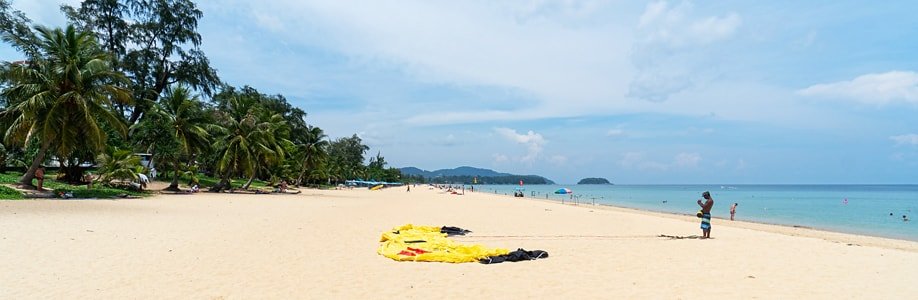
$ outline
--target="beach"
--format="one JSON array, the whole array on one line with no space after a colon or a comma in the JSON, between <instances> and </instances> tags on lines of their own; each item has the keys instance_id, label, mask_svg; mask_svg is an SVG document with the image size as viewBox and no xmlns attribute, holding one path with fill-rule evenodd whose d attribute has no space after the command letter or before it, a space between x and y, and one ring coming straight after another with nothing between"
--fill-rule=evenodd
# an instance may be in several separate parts
<instances>
[{"instance_id":1,"label":"beach","mask_svg":"<svg viewBox=\"0 0 918 300\"><path fill-rule=\"evenodd\" d=\"M565 205L549 201L473 192L457 195L419 185L408 192L402 187L379 190L303 190L302 194L280 195L225 194L163 195L139 199L109 200L25 200L0 202L0 267L0 299L116 298L145 299L179 298L194 299L308 298L312 299L481 298L607 298L712 299L761 298L773 299L912 298L918 293L918 243L914 242L789 227L713 219L712 240L666 238L659 235L683 237L700 236L697 218L594 205ZM407 262L397 262L376 254L381 233L405 224L458 226L474 232L454 240L504 248L549 251L548 259L491 265Z\"/></svg>"}]
</instances>

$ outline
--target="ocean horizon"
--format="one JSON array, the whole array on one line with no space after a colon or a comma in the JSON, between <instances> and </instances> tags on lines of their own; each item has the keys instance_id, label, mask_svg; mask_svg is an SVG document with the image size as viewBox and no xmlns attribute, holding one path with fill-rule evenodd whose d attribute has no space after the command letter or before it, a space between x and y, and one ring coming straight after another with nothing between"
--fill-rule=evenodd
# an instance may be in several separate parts
<instances>
[{"instance_id":1,"label":"ocean horizon","mask_svg":"<svg viewBox=\"0 0 918 300\"><path fill-rule=\"evenodd\" d=\"M679 184L571 185L554 184L550 185L523 185L525 197L586 204L607 205L658 212L689 215L693 215L700 209L696 202L704 191L710 191L715 201L712 216L729 221L729 208L734 203L738 203L735 220L789 226L799 226L829 231L918 241L918 221L903 221L903 215L908 219L913 219L913 212L918 212L918 185L912 184ZM507 195L512 195L520 185L475 185L476 191ZM553 192L562 188L572 189L572 194L562 195ZM714 227L719 223L725 220L715 220Z\"/></svg>"}]
</instances>

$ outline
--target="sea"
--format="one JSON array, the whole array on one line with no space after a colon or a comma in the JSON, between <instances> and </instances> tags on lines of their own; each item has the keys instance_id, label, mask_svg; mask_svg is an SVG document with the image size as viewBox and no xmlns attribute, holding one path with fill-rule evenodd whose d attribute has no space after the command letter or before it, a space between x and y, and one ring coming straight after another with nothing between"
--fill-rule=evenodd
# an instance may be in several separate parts
<instances>
[{"instance_id":1,"label":"sea","mask_svg":"<svg viewBox=\"0 0 918 300\"><path fill-rule=\"evenodd\" d=\"M522 187L515 185L475 185L476 191L508 195L513 195L516 190L522 188L525 197L586 204L607 205L668 213L693 215L700 209L696 202L704 191L709 191L715 200L712 216L729 220L729 207L737 202L736 220L791 226L800 226L830 231L918 241L918 185L526 185ZM561 195L554 192L567 187L573 193ZM911 220L904 222L903 216Z\"/></svg>"}]
</instances>

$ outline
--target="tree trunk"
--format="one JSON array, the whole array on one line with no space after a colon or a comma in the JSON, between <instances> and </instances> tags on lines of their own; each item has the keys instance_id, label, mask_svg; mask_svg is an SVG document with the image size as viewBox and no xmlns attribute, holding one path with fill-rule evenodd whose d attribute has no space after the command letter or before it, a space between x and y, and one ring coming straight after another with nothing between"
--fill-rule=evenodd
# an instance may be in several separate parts
<instances>
[{"instance_id":1,"label":"tree trunk","mask_svg":"<svg viewBox=\"0 0 918 300\"><path fill-rule=\"evenodd\" d=\"M309 156L307 155L304 159L303 163L303 167L301 172L297 179L296 184L296 185L298 188L301 184L303 178L307 170L307 164Z\"/></svg>"},{"instance_id":2,"label":"tree trunk","mask_svg":"<svg viewBox=\"0 0 918 300\"><path fill-rule=\"evenodd\" d=\"M156 152L156 148L154 143L152 146L151 144L150 150L151 154L150 159L144 167L143 172L145 174L149 174L151 170L151 166L153 165L155 157Z\"/></svg>"},{"instance_id":3,"label":"tree trunk","mask_svg":"<svg viewBox=\"0 0 918 300\"><path fill-rule=\"evenodd\" d=\"M256 176L255 173L253 173L248 180L242 187L242 189L247 190L250 186Z\"/></svg>"},{"instance_id":4,"label":"tree trunk","mask_svg":"<svg viewBox=\"0 0 918 300\"><path fill-rule=\"evenodd\" d=\"M221 180L217 185L213 186L210 190L212 192L221 192L224 190L229 189L231 188L231 184L229 180L225 177L221 179Z\"/></svg>"},{"instance_id":5,"label":"tree trunk","mask_svg":"<svg viewBox=\"0 0 918 300\"><path fill-rule=\"evenodd\" d=\"M174 167L174 175L170 184L168 187L163 190L172 191L180 191L179 187L178 186L180 175L180 164L177 160L173 163Z\"/></svg>"},{"instance_id":6,"label":"tree trunk","mask_svg":"<svg viewBox=\"0 0 918 300\"><path fill-rule=\"evenodd\" d=\"M58 180L62 180L66 182L71 184L75 184L82 183L84 169L79 166L79 160L74 161L67 160L65 165L62 160L59 170L59 176ZM63 175L63 177L60 176Z\"/></svg>"},{"instance_id":7,"label":"tree trunk","mask_svg":"<svg viewBox=\"0 0 918 300\"><path fill-rule=\"evenodd\" d=\"M37 189L37 187L31 183L35 177L35 173L40 166L41 162L44 160L45 154L50 146L50 142L46 141L43 141L39 151L33 161L29 168L26 172L20 179L19 184L20 187L28 189Z\"/></svg>"}]
</instances>

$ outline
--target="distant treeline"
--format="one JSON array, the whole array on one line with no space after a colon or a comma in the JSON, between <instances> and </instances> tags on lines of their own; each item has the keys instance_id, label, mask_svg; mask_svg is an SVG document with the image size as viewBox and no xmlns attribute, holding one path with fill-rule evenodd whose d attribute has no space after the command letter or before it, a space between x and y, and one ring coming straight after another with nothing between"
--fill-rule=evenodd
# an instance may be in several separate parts
<instances>
[{"instance_id":1,"label":"distant treeline","mask_svg":"<svg viewBox=\"0 0 918 300\"><path fill-rule=\"evenodd\" d=\"M511 184L516 185L522 180L524 184L554 184L554 182L543 177L535 175L510 175L506 176L482 177L477 177L477 184L487 184L496 185ZM410 182L425 183L448 184L475 184L475 176L469 176L465 175L461 176L441 176L430 178L426 178L417 174L416 176L408 176Z\"/></svg>"}]
</instances>

